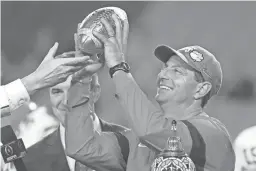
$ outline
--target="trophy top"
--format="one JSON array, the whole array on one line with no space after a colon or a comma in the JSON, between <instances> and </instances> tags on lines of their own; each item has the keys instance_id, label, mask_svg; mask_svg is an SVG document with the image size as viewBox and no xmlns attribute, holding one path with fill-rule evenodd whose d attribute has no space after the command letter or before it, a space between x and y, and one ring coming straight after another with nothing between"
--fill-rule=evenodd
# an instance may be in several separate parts
<instances>
[{"instance_id":1,"label":"trophy top","mask_svg":"<svg viewBox=\"0 0 256 171\"><path fill-rule=\"evenodd\" d=\"M181 142L181 138L177 135L177 123L174 119L172 122L171 131L172 132L172 136L169 137L166 143L166 147L165 147L164 151L159 154L161 156L176 157L183 156L187 156L187 155L184 150Z\"/></svg>"},{"instance_id":2,"label":"trophy top","mask_svg":"<svg viewBox=\"0 0 256 171\"><path fill-rule=\"evenodd\" d=\"M94 28L99 26L103 27L100 21L101 18L104 18L108 20L113 27L115 27L114 21L111 16L115 13L120 20L121 21L127 20L127 16L126 12L122 9L117 7L105 7L98 9L92 12L87 16L86 16L82 22L78 25L77 32L82 29L88 29L90 30L95 29L98 31L100 31L99 28Z\"/></svg>"},{"instance_id":3,"label":"trophy top","mask_svg":"<svg viewBox=\"0 0 256 171\"><path fill-rule=\"evenodd\" d=\"M195 166L193 162L186 153L182 146L181 139L177 134L177 123L174 119L172 122L171 131L171 135L167 140L165 149L156 157L151 166L151 171L174 170L187 171L195 171Z\"/></svg>"},{"instance_id":4,"label":"trophy top","mask_svg":"<svg viewBox=\"0 0 256 171\"><path fill-rule=\"evenodd\" d=\"M112 19L112 14L116 14L118 18L121 22L121 26L122 28L126 19L128 23L128 20L126 12L122 9L117 7L104 7L99 9L95 10L86 16L81 23L78 24L76 36L76 42L77 49L86 53L90 55L99 54L103 54L104 50L104 46L102 42L93 35L93 30L94 30L106 36L109 36L106 29L104 25L101 21L102 18L106 19L113 28L115 31L115 22L113 18Z\"/></svg>"}]
</instances>

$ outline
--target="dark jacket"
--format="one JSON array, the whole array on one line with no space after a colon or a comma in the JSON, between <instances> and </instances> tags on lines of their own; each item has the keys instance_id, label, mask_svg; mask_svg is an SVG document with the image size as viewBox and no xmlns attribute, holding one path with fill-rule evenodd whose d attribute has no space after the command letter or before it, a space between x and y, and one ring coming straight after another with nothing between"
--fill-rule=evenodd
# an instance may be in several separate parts
<instances>
[{"instance_id":1,"label":"dark jacket","mask_svg":"<svg viewBox=\"0 0 256 171\"><path fill-rule=\"evenodd\" d=\"M69 167L66 158L65 152L61 143L60 134L60 132L58 128L57 130L50 134L42 140L34 145L27 149L27 153L23 160L28 171L69 171ZM108 131L115 132L118 136L119 132L124 130L125 128L119 125L109 123L101 119L100 118L101 127L102 131ZM88 171L91 170L88 167Z\"/></svg>"}]
</instances>

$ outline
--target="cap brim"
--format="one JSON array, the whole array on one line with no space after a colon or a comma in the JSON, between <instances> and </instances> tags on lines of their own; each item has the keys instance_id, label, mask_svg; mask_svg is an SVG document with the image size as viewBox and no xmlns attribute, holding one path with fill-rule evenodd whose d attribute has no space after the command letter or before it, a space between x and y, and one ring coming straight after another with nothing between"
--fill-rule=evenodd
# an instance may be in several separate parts
<instances>
[{"instance_id":1,"label":"cap brim","mask_svg":"<svg viewBox=\"0 0 256 171\"><path fill-rule=\"evenodd\" d=\"M170 58L171 57L174 55L176 55L180 57L181 59L187 63L188 63L188 61L185 56L176 50L170 47L165 45L160 45L162 46L158 46L155 50L154 53L156 57L164 63L166 63Z\"/></svg>"}]
</instances>

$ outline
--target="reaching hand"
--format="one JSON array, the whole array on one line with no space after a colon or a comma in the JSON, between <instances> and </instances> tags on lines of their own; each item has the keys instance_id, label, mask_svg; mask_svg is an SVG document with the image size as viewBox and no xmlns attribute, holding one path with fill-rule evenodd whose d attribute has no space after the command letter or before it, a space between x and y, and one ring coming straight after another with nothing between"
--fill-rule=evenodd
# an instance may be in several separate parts
<instances>
[{"instance_id":1,"label":"reaching hand","mask_svg":"<svg viewBox=\"0 0 256 171\"><path fill-rule=\"evenodd\" d=\"M105 27L109 36L108 38L104 35L94 30L93 33L95 37L96 37L103 42L104 46L104 53L107 66L110 68L124 61L125 59L125 55L127 47L127 43L129 31L129 24L127 19L123 21L123 31L122 28L122 24L120 20L118 18L116 14L113 14L112 17L115 22L116 28L115 32L111 25L106 19L102 18L101 21Z\"/></svg>"},{"instance_id":2,"label":"reaching hand","mask_svg":"<svg viewBox=\"0 0 256 171\"><path fill-rule=\"evenodd\" d=\"M58 43L55 43L54 45L49 51L42 62L36 70L31 74L23 78L22 81L27 90L29 94L33 94L37 90L53 86L59 83L63 82L72 74L83 68L92 62L88 56L84 56L79 58L70 58L70 56L65 53L61 55L58 55L55 59L54 57L58 47Z\"/></svg>"}]
</instances>

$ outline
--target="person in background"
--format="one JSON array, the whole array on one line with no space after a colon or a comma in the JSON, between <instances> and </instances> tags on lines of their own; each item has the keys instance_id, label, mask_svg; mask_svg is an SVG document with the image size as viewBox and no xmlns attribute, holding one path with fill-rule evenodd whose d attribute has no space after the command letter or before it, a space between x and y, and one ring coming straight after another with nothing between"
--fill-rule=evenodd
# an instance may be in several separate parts
<instances>
[{"instance_id":1,"label":"person in background","mask_svg":"<svg viewBox=\"0 0 256 171\"><path fill-rule=\"evenodd\" d=\"M89 57L85 57L75 58L68 53L64 53L60 55L59 54L57 59L55 56L58 47L58 43L55 43L39 66L35 71L21 79L18 79L6 85L0 85L0 98L1 118L10 115L12 111L18 108L30 100L30 96L39 90L53 86L66 80L69 76L83 68L91 62Z\"/></svg>"},{"instance_id":2,"label":"person in background","mask_svg":"<svg viewBox=\"0 0 256 171\"><path fill-rule=\"evenodd\" d=\"M234 142L234 149L236 156L236 160L235 171L256 171L256 126L252 126L252 127L247 128L241 132L239 134L236 138Z\"/></svg>"}]
</instances>

